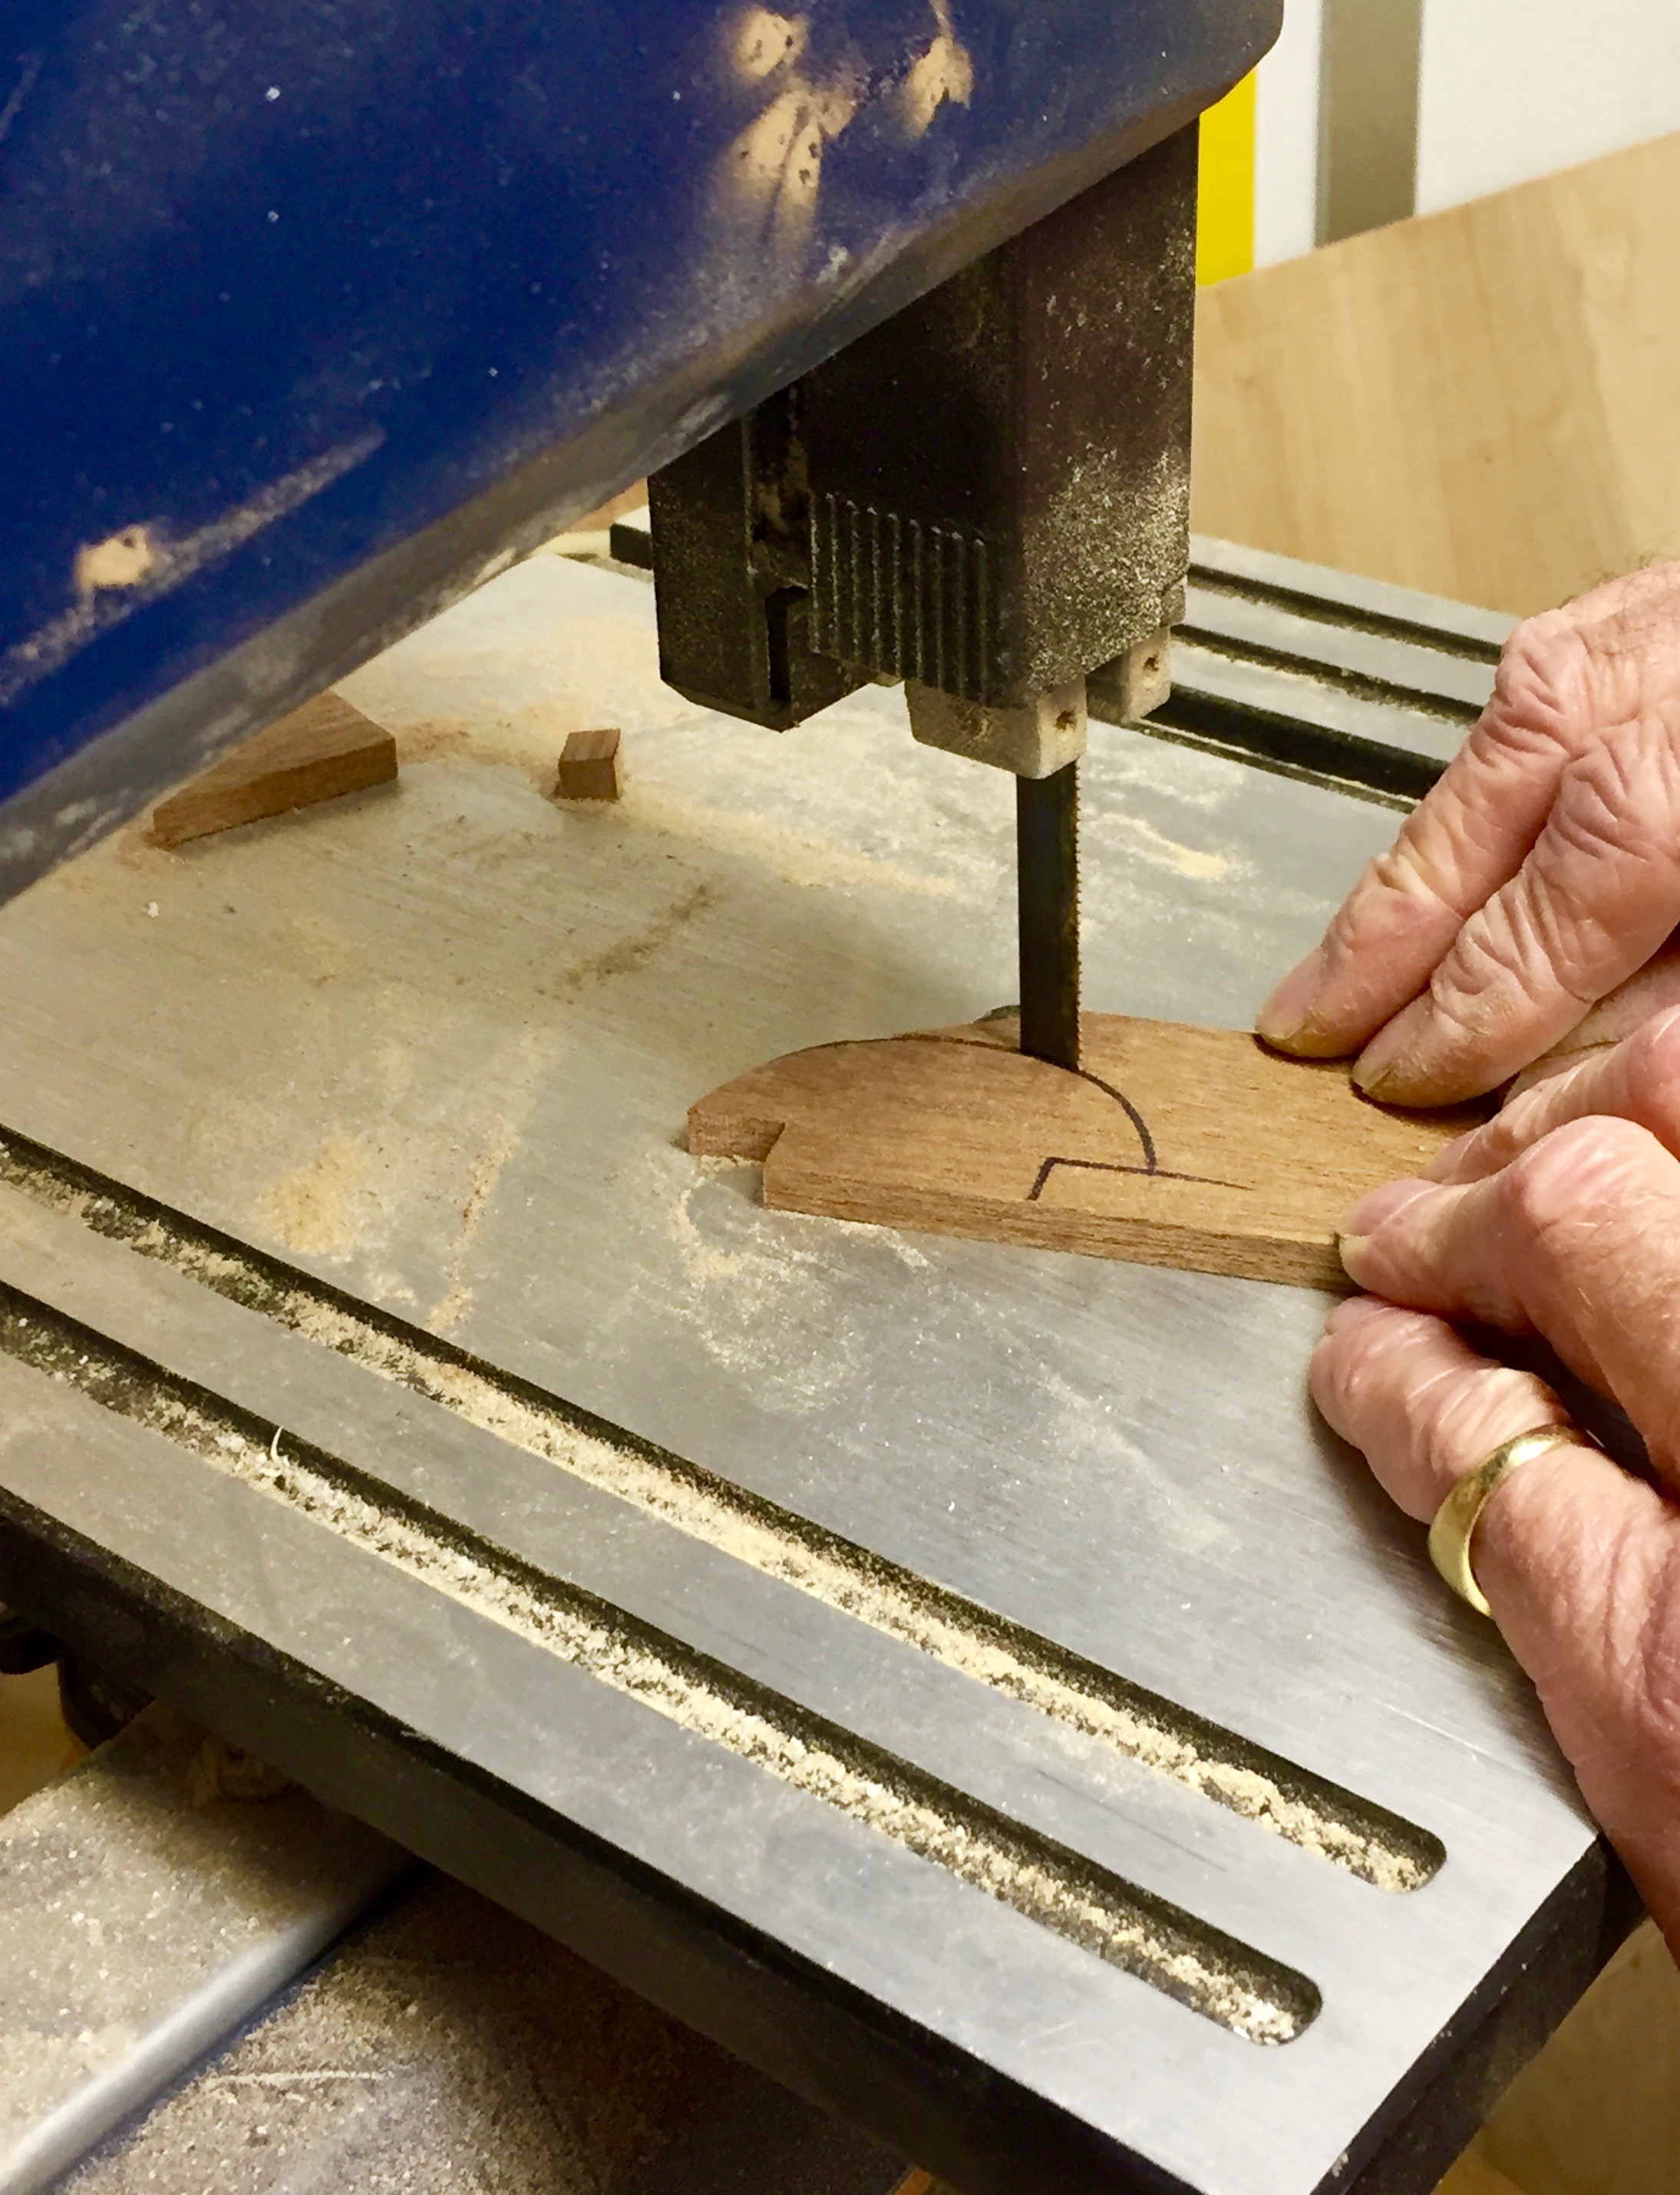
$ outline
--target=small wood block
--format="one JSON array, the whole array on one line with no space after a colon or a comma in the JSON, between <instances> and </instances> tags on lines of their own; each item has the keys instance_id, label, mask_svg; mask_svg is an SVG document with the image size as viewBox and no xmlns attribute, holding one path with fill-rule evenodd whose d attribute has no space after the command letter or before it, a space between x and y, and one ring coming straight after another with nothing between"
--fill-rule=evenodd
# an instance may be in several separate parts
<instances>
[{"instance_id":1,"label":"small wood block","mask_svg":"<svg viewBox=\"0 0 1680 2195\"><path fill-rule=\"evenodd\" d=\"M572 799L618 800L621 789L620 730L615 727L576 732L568 737L560 759L556 798Z\"/></svg>"},{"instance_id":2,"label":"small wood block","mask_svg":"<svg viewBox=\"0 0 1680 2195\"><path fill-rule=\"evenodd\" d=\"M153 840L166 847L393 780L399 773L394 739L333 693L328 691L250 738L159 804L152 815Z\"/></svg>"},{"instance_id":3,"label":"small wood block","mask_svg":"<svg viewBox=\"0 0 1680 2195\"><path fill-rule=\"evenodd\" d=\"M1347 1062L1299 1062L1269 1051L1248 1033L1112 1016L1082 1017L1082 1069L1073 1073L1020 1054L1014 1017L797 1052L747 1072L699 1102L688 1116L691 1153L762 1161L764 1203L774 1208L1301 1285L1346 1287L1334 1237L1337 1221L1365 1190L1422 1170L1446 1142L1486 1116L1486 1105L1425 1113L1377 1107L1354 1090Z\"/></svg>"}]
</instances>

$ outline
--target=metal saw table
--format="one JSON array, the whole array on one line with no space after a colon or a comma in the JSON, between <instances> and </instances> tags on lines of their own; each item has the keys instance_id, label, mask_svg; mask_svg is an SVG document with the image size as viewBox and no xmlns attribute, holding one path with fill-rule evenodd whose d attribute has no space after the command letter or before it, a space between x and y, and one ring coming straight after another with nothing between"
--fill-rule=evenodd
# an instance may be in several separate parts
<instances>
[{"instance_id":1,"label":"metal saw table","mask_svg":"<svg viewBox=\"0 0 1680 2195\"><path fill-rule=\"evenodd\" d=\"M1493 1632L1438 1588L1412 1528L1310 1416L1303 1373L1325 1302L1297 1290L810 1221L762 1210L753 1170L691 1161L680 1135L692 1099L749 1064L799 1046L975 1017L1014 996L1010 781L911 743L900 694L871 688L785 736L709 717L658 684L650 589L630 573L533 557L343 682L341 691L399 736L399 785L164 854L129 828L0 912L0 1592L83 1651L170 1699L510 1907L802 2093L869 2126L974 2194L1044 2186L1268 2195L1426 2188L1501 2083L1585 1986L1625 1916L1616 1880L1522 1679ZM1084 773L1087 1000L1095 1008L1242 1025L1395 821L1326 769L1403 786L1456 745L1493 644L1471 618L1424 644L1418 607L1345 591L1319 625L1346 660L1315 687L1297 659L1303 600L1211 575L1192 595L1191 671L1162 738L1097 725ZM620 723L630 780L618 807L561 809L548 795L567 732ZM1253 767L1233 724L1292 725Z\"/></svg>"}]
</instances>

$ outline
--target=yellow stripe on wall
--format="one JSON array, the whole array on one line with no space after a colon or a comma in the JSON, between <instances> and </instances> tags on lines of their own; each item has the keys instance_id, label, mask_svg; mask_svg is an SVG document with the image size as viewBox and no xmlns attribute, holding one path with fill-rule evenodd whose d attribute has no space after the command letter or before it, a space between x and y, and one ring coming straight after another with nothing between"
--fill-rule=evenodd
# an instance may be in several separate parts
<instances>
[{"instance_id":1,"label":"yellow stripe on wall","mask_svg":"<svg viewBox=\"0 0 1680 2195\"><path fill-rule=\"evenodd\" d=\"M1200 191L1198 220L1198 281L1205 285L1250 271L1253 266L1256 117L1256 76L1252 72L1219 101L1202 114L1200 129Z\"/></svg>"}]
</instances>

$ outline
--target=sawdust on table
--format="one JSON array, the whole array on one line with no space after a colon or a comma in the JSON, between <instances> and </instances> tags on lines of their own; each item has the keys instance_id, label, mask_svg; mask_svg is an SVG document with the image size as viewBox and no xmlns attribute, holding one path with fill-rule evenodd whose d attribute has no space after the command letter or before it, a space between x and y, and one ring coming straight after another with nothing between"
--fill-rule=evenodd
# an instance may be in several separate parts
<instances>
[{"instance_id":1,"label":"sawdust on table","mask_svg":"<svg viewBox=\"0 0 1680 2195\"><path fill-rule=\"evenodd\" d=\"M340 1130L328 1134L312 1157L276 1178L258 1194L254 1207L259 1224L287 1248L301 1254L347 1258L354 1252L361 1237L361 1222L369 1192L370 1156L360 1141Z\"/></svg>"},{"instance_id":2,"label":"sawdust on table","mask_svg":"<svg viewBox=\"0 0 1680 2195\"><path fill-rule=\"evenodd\" d=\"M626 823L638 824L734 857L754 860L783 882L804 889L872 887L916 896L944 899L959 896L954 876L941 870L918 870L864 850L804 833L769 815L710 804L675 790L631 780L616 811Z\"/></svg>"}]
</instances>

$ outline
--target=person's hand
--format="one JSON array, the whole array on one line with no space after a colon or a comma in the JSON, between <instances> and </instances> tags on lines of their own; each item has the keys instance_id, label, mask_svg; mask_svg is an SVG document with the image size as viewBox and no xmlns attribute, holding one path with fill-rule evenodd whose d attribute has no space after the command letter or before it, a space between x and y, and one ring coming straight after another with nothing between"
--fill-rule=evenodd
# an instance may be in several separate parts
<instances>
[{"instance_id":1,"label":"person's hand","mask_svg":"<svg viewBox=\"0 0 1680 2195\"><path fill-rule=\"evenodd\" d=\"M1388 1103L1439 1105L1487 1092L1564 1042L1571 1048L1613 1041L1680 993L1680 953L1656 957L1680 919L1680 563L1619 579L1520 627L1505 647L1490 706L1441 779L1355 887L1317 949L1279 985L1257 1018L1260 1034L1278 1048L1309 1057L1359 1054L1354 1079L1368 1095Z\"/></svg>"},{"instance_id":2,"label":"person's hand","mask_svg":"<svg viewBox=\"0 0 1680 2195\"><path fill-rule=\"evenodd\" d=\"M1621 1404L1646 1442L1655 1483L1646 1484L1589 1447L1562 1446L1526 1462L1501 1484L1486 1507L1471 1548L1474 1570L1499 1628L1530 1677L1589 1806L1622 1854L1671 1945L1680 1951L1680 1009L1670 1009L1619 1046L1594 1054L1515 1099L1496 1119L1446 1149L1426 1178L1385 1184L1355 1206L1344 1222L1343 1262L1366 1294L1336 1306L1312 1363L1312 1393L1332 1427L1363 1451L1388 1492L1413 1518L1429 1519L1457 1479L1514 1435L1568 1418L1557 1396L1539 1380L1482 1355L1449 1321L1542 1335L1574 1373Z\"/></svg>"}]
</instances>

